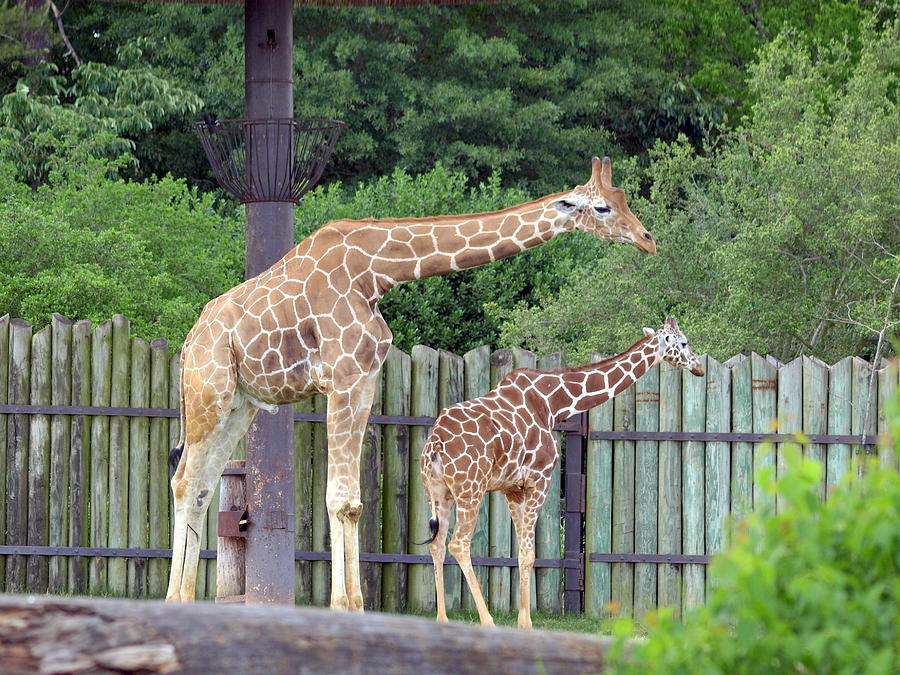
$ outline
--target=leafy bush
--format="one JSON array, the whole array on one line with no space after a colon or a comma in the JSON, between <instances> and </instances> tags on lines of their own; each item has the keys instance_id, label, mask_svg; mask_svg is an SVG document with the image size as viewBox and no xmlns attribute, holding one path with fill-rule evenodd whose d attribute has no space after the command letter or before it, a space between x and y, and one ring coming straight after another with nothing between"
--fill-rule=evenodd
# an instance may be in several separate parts
<instances>
[{"instance_id":1,"label":"leafy bush","mask_svg":"<svg viewBox=\"0 0 900 675\"><path fill-rule=\"evenodd\" d=\"M762 483L770 496L777 494L780 512L776 513L773 498L735 527L731 549L715 558L710 569L711 584L707 605L688 614L682 623L675 622L667 609L650 616L651 631L645 642L633 644L629 658L623 658L624 641L618 644L612 673L896 673L900 664L900 477L895 468L874 462L864 466L864 476L847 476L822 504L815 489L822 476L822 465L802 458L798 446L785 449L788 471L776 481L770 469L762 474ZM900 450L900 399L893 401L893 450ZM619 622L619 635L630 633L629 621Z\"/></svg>"},{"instance_id":2,"label":"leafy bush","mask_svg":"<svg viewBox=\"0 0 900 675\"><path fill-rule=\"evenodd\" d=\"M83 159L81 165L72 165L64 176L34 192L16 180L13 166L0 164L0 296L0 313L25 318L39 328L48 323L54 311L76 319L105 320L117 312L130 317L135 334L145 338L163 336L177 345L184 338L205 303L242 279L242 233L239 219L218 209L210 196L203 197L180 181L169 177L140 183L108 178L105 161Z\"/></svg>"}]
</instances>

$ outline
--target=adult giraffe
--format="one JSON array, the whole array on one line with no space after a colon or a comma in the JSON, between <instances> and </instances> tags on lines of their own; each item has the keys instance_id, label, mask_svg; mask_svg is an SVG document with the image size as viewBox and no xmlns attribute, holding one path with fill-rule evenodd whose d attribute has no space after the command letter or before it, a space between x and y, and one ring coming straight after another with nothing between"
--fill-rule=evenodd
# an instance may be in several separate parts
<instances>
[{"instance_id":1,"label":"adult giraffe","mask_svg":"<svg viewBox=\"0 0 900 675\"><path fill-rule=\"evenodd\" d=\"M274 412L277 405L292 403L318 393L327 395L328 464L326 498L332 545L331 608L362 610L357 525L361 509L358 459L378 375L393 337L376 304L385 292L402 283L486 264L549 241L558 234L578 229L612 241L630 242L646 253L655 253L656 243L628 207L623 190L612 187L610 160L593 158L591 179L583 186L496 212L412 219L340 220L325 224L266 271L209 302L185 340L181 357L182 426L180 444L172 451L178 465L171 483L175 506L172 561L167 601L193 601L202 525L216 483L238 439L244 435L259 408Z\"/></svg>"}]
</instances>

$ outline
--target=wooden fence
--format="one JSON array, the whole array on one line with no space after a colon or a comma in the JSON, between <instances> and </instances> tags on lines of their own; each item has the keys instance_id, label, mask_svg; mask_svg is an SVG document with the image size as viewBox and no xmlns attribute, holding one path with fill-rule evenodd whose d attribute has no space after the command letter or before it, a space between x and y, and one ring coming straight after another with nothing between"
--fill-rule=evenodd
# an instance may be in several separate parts
<instances>
[{"instance_id":1,"label":"wooden fence","mask_svg":"<svg viewBox=\"0 0 900 675\"><path fill-rule=\"evenodd\" d=\"M614 611L641 613L658 604L683 609L703 602L707 557L723 548L723 525L730 512L739 518L763 498L753 481L753 468L768 463L782 469L780 452L760 452L761 435L805 431L814 441L804 451L826 464L821 495L852 467L853 445L863 431L870 365L850 357L830 367L806 356L786 364L754 354L719 363L707 357L707 376L698 379L666 365L654 369L622 395L567 425L568 448L539 521L533 605L550 613L581 608L595 617ZM25 321L0 317L0 582L7 591L107 594L136 597L162 597L167 585L171 506L166 459L178 436L178 361L164 340L147 341L130 337L128 320L120 315L96 326L54 315L51 325L35 333ZM558 354L538 359L528 351L478 348L460 356L418 345L409 355L392 348L372 412L402 425L374 417L363 451L361 543L366 608L390 611L431 611L434 606L432 571L425 547L414 543L427 537L429 516L418 474L418 457L432 419L443 406L484 393L515 366L562 366ZM327 439L321 417L326 404L322 396L295 405L297 600L304 604L327 604L329 590L328 537L324 504ZM515 539L503 497L494 493L485 501L473 541L473 557L485 559L477 569L492 610L516 607ZM210 508L198 581L198 597L211 598L215 592L216 508ZM867 432L872 435L884 426L883 403L898 387L897 366L878 369ZM457 566L446 567L448 609L473 606Z\"/></svg>"}]
</instances>

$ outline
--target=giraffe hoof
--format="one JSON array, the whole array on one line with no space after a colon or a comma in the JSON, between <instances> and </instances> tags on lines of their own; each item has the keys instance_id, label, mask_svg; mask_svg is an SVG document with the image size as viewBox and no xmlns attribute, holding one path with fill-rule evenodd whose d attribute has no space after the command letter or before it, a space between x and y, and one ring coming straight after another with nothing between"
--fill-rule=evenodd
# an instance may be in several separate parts
<instances>
[{"instance_id":1,"label":"giraffe hoof","mask_svg":"<svg viewBox=\"0 0 900 675\"><path fill-rule=\"evenodd\" d=\"M348 598L345 596L341 596L331 600L330 609L334 611L348 611L349 605Z\"/></svg>"}]
</instances>

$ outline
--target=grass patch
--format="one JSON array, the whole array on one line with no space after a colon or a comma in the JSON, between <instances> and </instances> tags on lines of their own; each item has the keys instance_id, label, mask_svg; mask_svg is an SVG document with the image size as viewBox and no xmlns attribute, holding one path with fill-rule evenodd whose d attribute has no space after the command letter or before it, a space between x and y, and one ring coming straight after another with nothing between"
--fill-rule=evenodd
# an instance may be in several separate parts
<instances>
[{"instance_id":1,"label":"grass patch","mask_svg":"<svg viewBox=\"0 0 900 675\"><path fill-rule=\"evenodd\" d=\"M532 619L533 627L537 629L556 630L604 635L611 634L611 622L607 619L593 618L578 614L571 614L557 615L540 612L532 612ZM473 610L466 610L448 611L448 617L451 622L456 622L472 624L479 624L477 611ZM518 615L516 610L511 612L491 612L497 626L516 626Z\"/></svg>"}]
</instances>

